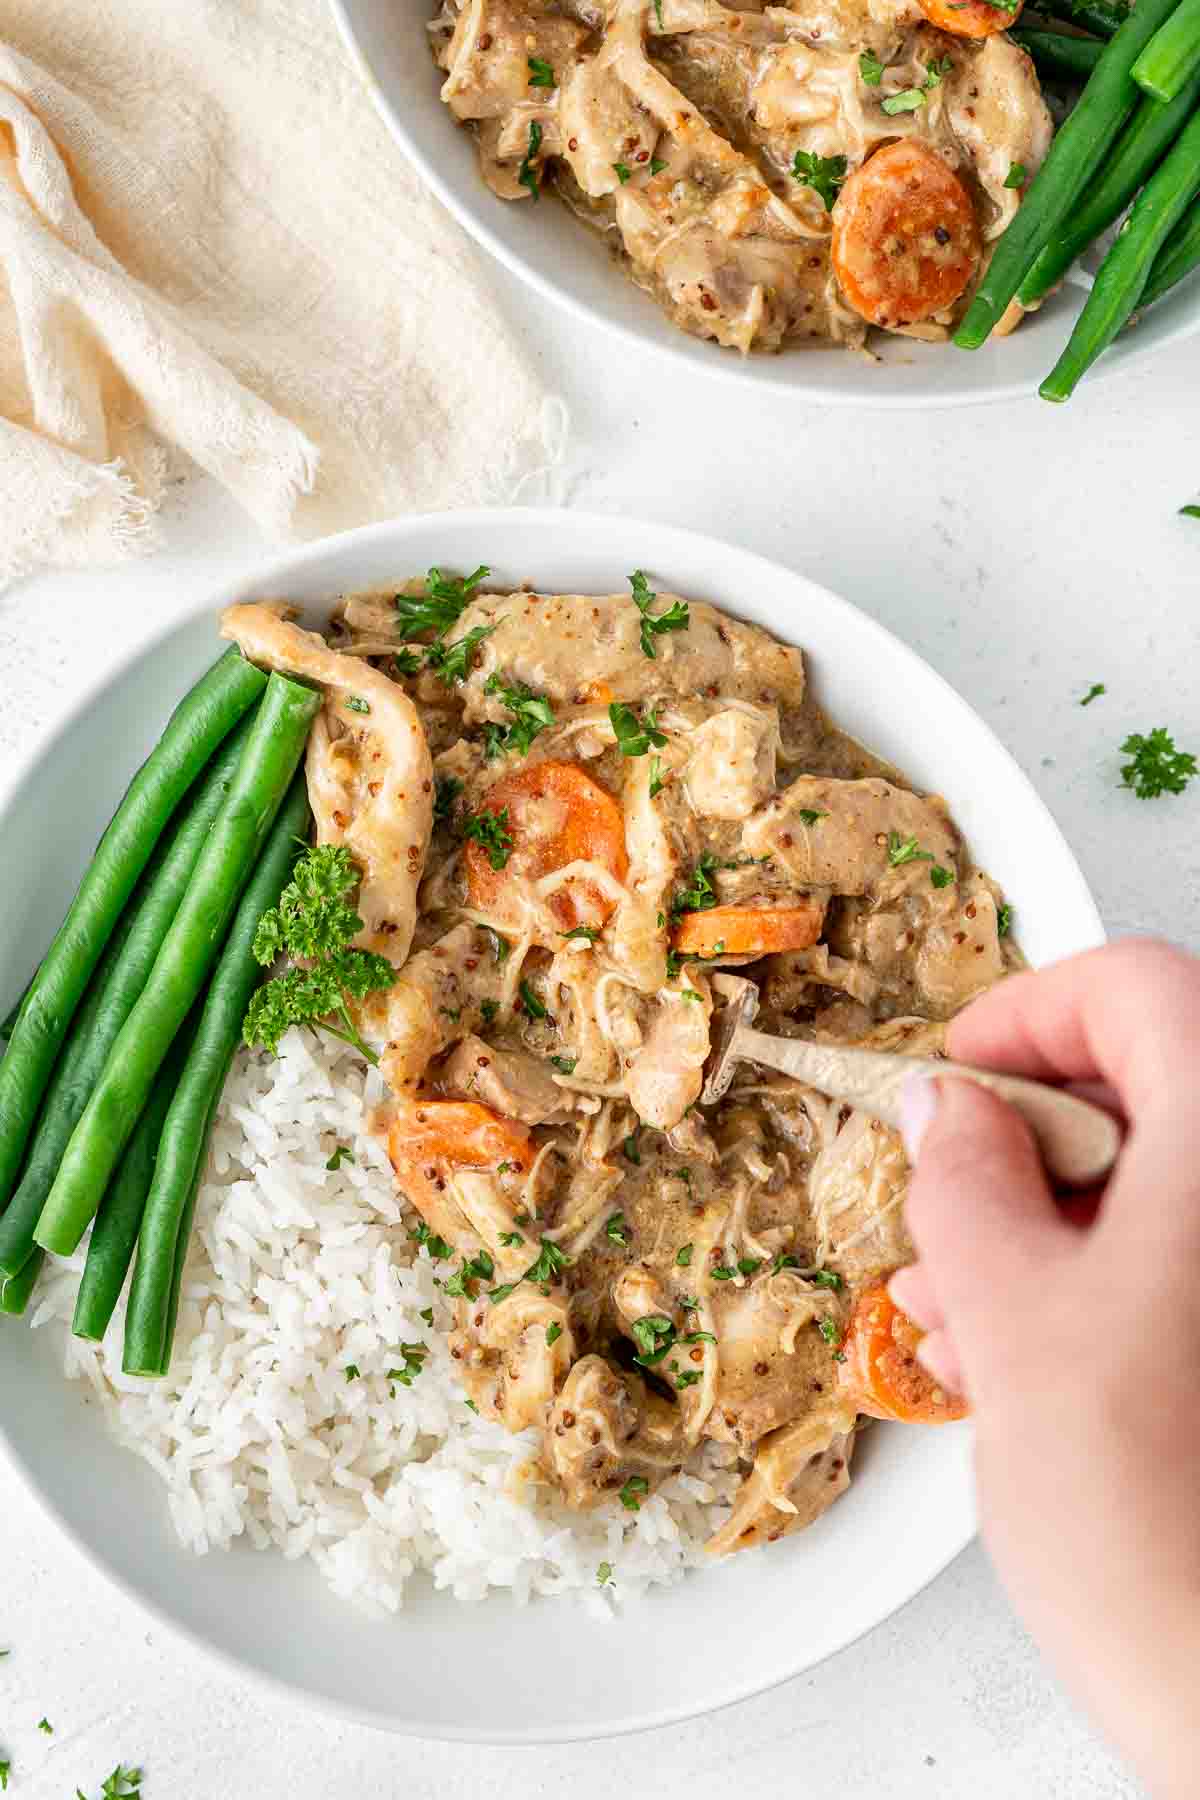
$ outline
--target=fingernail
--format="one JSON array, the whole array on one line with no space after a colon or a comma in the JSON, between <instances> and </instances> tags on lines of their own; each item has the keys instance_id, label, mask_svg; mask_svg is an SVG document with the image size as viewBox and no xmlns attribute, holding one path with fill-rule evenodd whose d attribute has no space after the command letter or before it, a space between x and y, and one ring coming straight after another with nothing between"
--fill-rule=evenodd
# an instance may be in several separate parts
<instances>
[{"instance_id":1,"label":"fingernail","mask_svg":"<svg viewBox=\"0 0 1200 1800\"><path fill-rule=\"evenodd\" d=\"M905 1080L900 1091L901 1133L909 1163L916 1164L924 1136L935 1115L938 1101L937 1081L927 1075L910 1075Z\"/></svg>"}]
</instances>

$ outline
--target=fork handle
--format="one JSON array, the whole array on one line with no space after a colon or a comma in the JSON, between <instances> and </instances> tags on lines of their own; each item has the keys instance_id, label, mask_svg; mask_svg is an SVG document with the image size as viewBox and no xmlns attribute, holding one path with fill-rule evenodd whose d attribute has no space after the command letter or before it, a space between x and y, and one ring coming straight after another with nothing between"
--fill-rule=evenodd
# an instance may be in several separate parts
<instances>
[{"instance_id":1,"label":"fork handle","mask_svg":"<svg viewBox=\"0 0 1200 1800\"><path fill-rule=\"evenodd\" d=\"M1121 1127L1107 1111L1068 1092L1029 1079L936 1059L883 1053L797 1039L778 1038L744 1025L735 1033L731 1054L778 1070L899 1128L900 1122L900 1091L909 1075L971 1080L1014 1106L1030 1126L1049 1173L1062 1184L1079 1187L1096 1183L1112 1169L1121 1145Z\"/></svg>"}]
</instances>

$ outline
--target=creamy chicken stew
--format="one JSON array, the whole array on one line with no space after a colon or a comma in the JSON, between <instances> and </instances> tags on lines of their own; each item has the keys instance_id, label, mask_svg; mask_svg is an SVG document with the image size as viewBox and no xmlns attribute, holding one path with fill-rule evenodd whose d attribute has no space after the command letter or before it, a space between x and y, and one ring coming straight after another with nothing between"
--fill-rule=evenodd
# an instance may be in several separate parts
<instances>
[{"instance_id":1,"label":"creamy chicken stew","mask_svg":"<svg viewBox=\"0 0 1200 1800\"><path fill-rule=\"evenodd\" d=\"M411 1235L437 1260L458 1314L451 1347L472 1405L511 1430L540 1432L545 1473L578 1508L618 1494L627 1507L706 1447L744 1475L733 1515L711 1544L719 1552L775 1539L814 1520L846 1487L857 1429L868 1416L937 1424L961 1412L914 1361L915 1329L889 1303L883 1281L912 1255L901 1210L909 1171L896 1133L788 1078L742 1065L718 1106L700 1104L725 970L756 983L765 1030L828 1042L940 1055L946 1020L1018 961L998 887L975 866L941 798L920 793L831 724L808 691L802 652L704 602L653 591L639 572L628 595L493 593L433 573L427 586L347 600L328 644L268 605L231 608L223 626L254 661L318 681L328 696L309 745L308 783L320 841L348 844L362 871L360 944L390 958L399 975L360 1009L393 1097L377 1121L414 1220Z\"/></svg>"},{"instance_id":2,"label":"creamy chicken stew","mask_svg":"<svg viewBox=\"0 0 1200 1800\"><path fill-rule=\"evenodd\" d=\"M483 176L497 196L527 202L551 185L573 211L605 233L628 273L683 330L744 352L818 339L862 348L871 326L923 338L944 338L965 307L991 244L1007 226L1049 147L1053 127L1029 56L1006 35L1022 0L802 0L735 10L715 0L514 0L446 0L431 29L447 107L475 133Z\"/></svg>"}]
</instances>

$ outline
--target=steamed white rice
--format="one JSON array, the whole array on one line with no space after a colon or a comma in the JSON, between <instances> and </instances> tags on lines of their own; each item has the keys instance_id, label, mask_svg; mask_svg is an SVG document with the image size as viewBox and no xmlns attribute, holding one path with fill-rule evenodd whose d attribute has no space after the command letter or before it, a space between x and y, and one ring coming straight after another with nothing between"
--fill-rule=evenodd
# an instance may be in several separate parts
<instances>
[{"instance_id":1,"label":"steamed white rice","mask_svg":"<svg viewBox=\"0 0 1200 1800\"><path fill-rule=\"evenodd\" d=\"M66 1375L90 1382L116 1437L158 1472L179 1541L196 1554L229 1549L237 1539L314 1560L335 1592L376 1615L399 1609L409 1580L420 1571L464 1601L504 1588L516 1599L575 1593L600 1610L706 1561L702 1544L724 1520L737 1479L714 1445L631 1514L615 1500L586 1515L567 1511L536 1467L537 1433L513 1436L468 1408L445 1344L451 1309L433 1282L439 1267L414 1252L383 1146L364 1129L365 1114L384 1095L377 1076L348 1047L293 1029L275 1057L240 1052L222 1099L197 1209L171 1375L165 1382L138 1381L122 1374L123 1301L102 1347L75 1340L69 1329L85 1251L47 1271L31 1323L60 1334ZM386 1375L404 1362L400 1344L427 1344L424 1368L409 1388ZM325 1166L338 1143L352 1152L335 1172ZM598 1569L611 1564L612 1583L601 1588Z\"/></svg>"}]
</instances>

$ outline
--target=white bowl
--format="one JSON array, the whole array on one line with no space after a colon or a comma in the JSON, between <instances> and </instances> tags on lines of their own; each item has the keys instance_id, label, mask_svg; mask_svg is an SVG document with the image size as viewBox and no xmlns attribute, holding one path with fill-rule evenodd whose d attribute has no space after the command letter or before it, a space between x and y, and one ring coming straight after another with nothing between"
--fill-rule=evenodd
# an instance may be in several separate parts
<instances>
[{"instance_id":1,"label":"white bowl","mask_svg":"<svg viewBox=\"0 0 1200 1800\"><path fill-rule=\"evenodd\" d=\"M884 1619L938 1573L973 1535L970 1431L964 1426L925 1431L879 1426L865 1437L850 1492L810 1531L690 1577L605 1624L563 1601L518 1609L499 1596L474 1609L424 1588L395 1621L370 1622L331 1595L311 1567L243 1548L197 1560L175 1544L158 1478L108 1437L95 1404L62 1377L48 1335L5 1320L0 1368L0 1439L43 1503L95 1564L161 1619L237 1667L312 1702L397 1731L444 1738L541 1742L624 1732L707 1712L803 1671ZM296 553L215 598L122 665L102 673L42 753L7 781L0 799L0 835L11 877L0 922L0 1010L12 1000L65 908L103 824L177 698L217 654L216 611L230 600L292 596L319 621L335 595L442 566L490 565L498 579L576 591L616 591L635 567L684 594L708 598L806 648L816 691L837 721L924 786L944 791L975 852L1007 889L1028 955L1039 964L1102 941L1102 926L1079 869L1048 812L1004 748L937 674L872 620L802 577L734 547L667 526L559 511L502 510L408 519L328 540Z\"/></svg>"},{"instance_id":2,"label":"white bowl","mask_svg":"<svg viewBox=\"0 0 1200 1800\"><path fill-rule=\"evenodd\" d=\"M617 268L601 239L558 206L501 201L483 184L472 139L453 119L438 97L439 77L429 52L425 25L434 13L433 0L330 0L331 8L376 104L400 145L438 196L478 242L543 295L574 313L701 370L830 405L896 408L949 406L1030 397L1055 363L1083 301L1079 288L1068 287L1008 339L995 339L974 353L896 338L884 339L881 366L829 346L745 357L681 333ZM1119 340L1086 378L1091 383L1136 365L1166 344L1184 341L1200 329L1200 275L1193 275Z\"/></svg>"}]
</instances>

